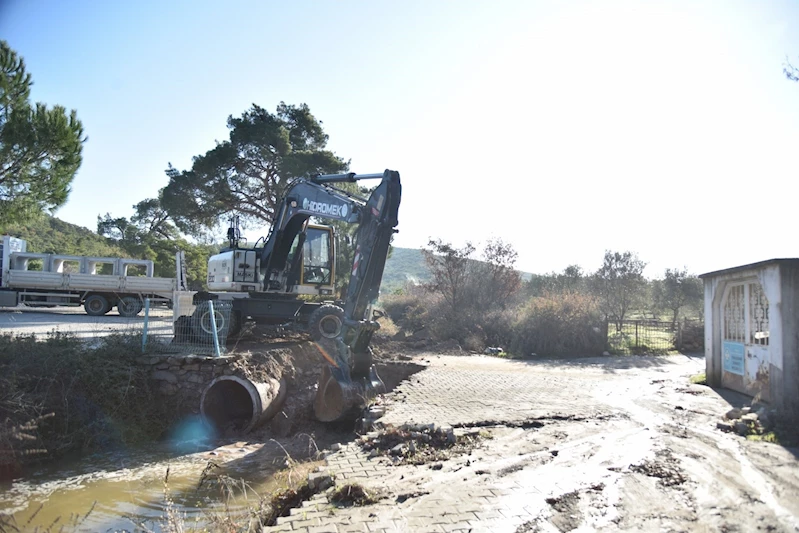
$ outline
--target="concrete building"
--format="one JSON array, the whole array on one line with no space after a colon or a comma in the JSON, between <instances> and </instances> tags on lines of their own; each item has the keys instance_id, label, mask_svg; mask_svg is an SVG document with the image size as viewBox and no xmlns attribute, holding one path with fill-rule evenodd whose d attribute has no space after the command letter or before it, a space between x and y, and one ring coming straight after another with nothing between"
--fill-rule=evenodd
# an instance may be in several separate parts
<instances>
[{"instance_id":1,"label":"concrete building","mask_svg":"<svg viewBox=\"0 0 799 533\"><path fill-rule=\"evenodd\" d=\"M723 387L738 391L769 403L787 415L799 417L799 259L775 259L700 275L704 282L706 374L709 385Z\"/></svg>"}]
</instances>

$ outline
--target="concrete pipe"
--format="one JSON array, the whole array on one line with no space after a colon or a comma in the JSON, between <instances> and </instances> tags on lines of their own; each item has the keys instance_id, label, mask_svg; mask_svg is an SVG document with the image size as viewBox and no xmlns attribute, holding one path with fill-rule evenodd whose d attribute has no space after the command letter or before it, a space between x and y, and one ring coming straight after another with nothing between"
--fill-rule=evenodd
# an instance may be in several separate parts
<instances>
[{"instance_id":1,"label":"concrete pipe","mask_svg":"<svg viewBox=\"0 0 799 533\"><path fill-rule=\"evenodd\" d=\"M236 376L221 376L214 379L204 390L201 397L200 411L203 419L213 425L219 433L224 433L229 430L246 433L256 428L276 415L279 411L286 396L286 385L284 380L270 379L264 382L257 382Z\"/></svg>"}]
</instances>

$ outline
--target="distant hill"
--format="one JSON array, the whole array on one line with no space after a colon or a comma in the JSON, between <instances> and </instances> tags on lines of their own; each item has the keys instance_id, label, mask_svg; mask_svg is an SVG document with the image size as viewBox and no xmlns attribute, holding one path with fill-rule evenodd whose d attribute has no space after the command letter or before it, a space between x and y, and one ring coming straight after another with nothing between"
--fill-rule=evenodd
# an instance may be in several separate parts
<instances>
[{"instance_id":1,"label":"distant hill","mask_svg":"<svg viewBox=\"0 0 799 533\"><path fill-rule=\"evenodd\" d=\"M430 280L430 272L426 264L421 250L408 248L392 247L392 252L387 260L381 285L381 292L385 294L389 293L398 288L401 288L407 281L418 282L425 282Z\"/></svg>"},{"instance_id":2,"label":"distant hill","mask_svg":"<svg viewBox=\"0 0 799 533\"><path fill-rule=\"evenodd\" d=\"M55 253L71 255L81 255L113 257L125 257L130 256L120 248L109 243L102 237L87 228L72 224L51 216L44 216L25 225L12 225L0 228L0 234L6 234L25 239L28 243L28 251L40 253ZM430 280L430 273L420 249L393 247L391 255L387 260L381 286L381 293L387 294L401 287L407 282L425 282ZM522 272L523 279L528 279L530 275Z\"/></svg>"},{"instance_id":3,"label":"distant hill","mask_svg":"<svg viewBox=\"0 0 799 533\"><path fill-rule=\"evenodd\" d=\"M0 227L0 234L6 234L27 240L28 252L114 257L128 257L126 253L118 247L107 243L106 239L85 227L78 226L47 215L45 215L27 224L19 224Z\"/></svg>"},{"instance_id":4,"label":"distant hill","mask_svg":"<svg viewBox=\"0 0 799 533\"><path fill-rule=\"evenodd\" d=\"M430 272L425 262L423 254L421 249L416 249L393 247L391 255L387 260L381 285L381 293L387 294L401 287L408 281L417 282L425 282L430 280L431 276ZM526 272L521 272L522 280L530 280L531 274Z\"/></svg>"}]
</instances>

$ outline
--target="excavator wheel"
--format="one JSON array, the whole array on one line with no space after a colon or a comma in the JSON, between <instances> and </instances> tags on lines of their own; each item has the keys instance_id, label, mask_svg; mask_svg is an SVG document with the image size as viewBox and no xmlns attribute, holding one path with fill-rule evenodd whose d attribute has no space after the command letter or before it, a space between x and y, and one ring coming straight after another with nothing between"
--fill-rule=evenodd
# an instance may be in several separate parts
<instances>
[{"instance_id":1,"label":"excavator wheel","mask_svg":"<svg viewBox=\"0 0 799 533\"><path fill-rule=\"evenodd\" d=\"M324 339L335 339L340 334L343 323L344 312L342 308L332 304L323 304L316 309L310 316L308 326L308 330L311 336L312 340L317 341Z\"/></svg>"}]
</instances>

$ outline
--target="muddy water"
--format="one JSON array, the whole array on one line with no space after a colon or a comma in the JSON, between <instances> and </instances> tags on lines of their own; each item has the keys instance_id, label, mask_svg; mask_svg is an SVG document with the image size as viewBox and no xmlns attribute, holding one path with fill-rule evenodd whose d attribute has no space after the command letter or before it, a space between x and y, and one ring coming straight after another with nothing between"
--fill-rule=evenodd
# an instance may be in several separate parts
<instances>
[{"instance_id":1,"label":"muddy water","mask_svg":"<svg viewBox=\"0 0 799 533\"><path fill-rule=\"evenodd\" d=\"M54 464L28 473L22 478L0 485L0 515L13 516L13 523L23 531L46 528L57 520L56 531L63 524L67 523L66 531L72 531L70 524L85 517L77 531L116 531L161 530L167 507L164 480L168 470L168 495L175 510L182 515L186 524L193 526L208 523L208 512L224 510L219 474L248 483L247 496L236 490L234 497L228 500L227 509L235 516L246 516L246 506L258 503L258 494L267 495L276 488L274 473L283 466L273 453L263 454L266 444L230 443L221 447L202 442L183 442L178 445L162 444L145 449L110 452ZM200 483L209 461L219 465Z\"/></svg>"}]
</instances>

